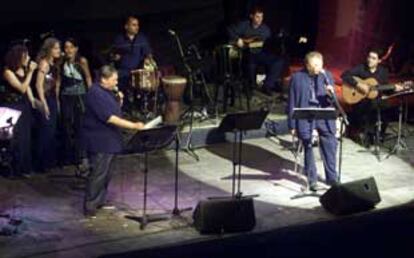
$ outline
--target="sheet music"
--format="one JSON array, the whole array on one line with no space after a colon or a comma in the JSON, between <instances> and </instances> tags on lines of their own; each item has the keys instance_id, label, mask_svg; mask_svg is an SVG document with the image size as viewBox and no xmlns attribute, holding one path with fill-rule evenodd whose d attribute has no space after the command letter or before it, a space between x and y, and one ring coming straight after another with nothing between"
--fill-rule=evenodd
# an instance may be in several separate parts
<instances>
[{"instance_id":1,"label":"sheet music","mask_svg":"<svg viewBox=\"0 0 414 258\"><path fill-rule=\"evenodd\" d=\"M11 117L11 121L12 125L15 125L20 117L21 115L21 111L5 107L0 107L0 128L10 126L9 122L6 120L9 120Z\"/></svg>"},{"instance_id":2,"label":"sheet music","mask_svg":"<svg viewBox=\"0 0 414 258\"><path fill-rule=\"evenodd\" d=\"M145 124L143 129L146 130L144 129L149 129L153 128L157 126L163 122L162 116L157 116L157 117Z\"/></svg>"},{"instance_id":3,"label":"sheet music","mask_svg":"<svg viewBox=\"0 0 414 258\"><path fill-rule=\"evenodd\" d=\"M293 112L292 117L293 119L312 120L316 119L329 120L333 120L337 118L337 113L335 108L331 107L325 108L312 107L308 107L306 108L293 108Z\"/></svg>"},{"instance_id":4,"label":"sheet music","mask_svg":"<svg viewBox=\"0 0 414 258\"><path fill-rule=\"evenodd\" d=\"M14 126L17 122L21 115L21 111L9 108L4 107L0 107L0 138L3 139L11 139L13 135L13 132Z\"/></svg>"}]
</instances>

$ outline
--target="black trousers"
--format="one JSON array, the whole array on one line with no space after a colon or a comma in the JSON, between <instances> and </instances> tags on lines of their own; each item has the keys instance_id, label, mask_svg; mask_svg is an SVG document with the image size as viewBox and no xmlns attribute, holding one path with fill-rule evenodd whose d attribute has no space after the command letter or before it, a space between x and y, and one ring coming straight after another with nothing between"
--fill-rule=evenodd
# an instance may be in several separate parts
<instances>
[{"instance_id":1,"label":"black trousers","mask_svg":"<svg viewBox=\"0 0 414 258\"><path fill-rule=\"evenodd\" d=\"M63 149L61 155L63 156L63 160L65 164L74 164L76 165L80 163L81 159L86 157L86 153L82 150L80 142L80 131L82 124L83 117L85 110L84 102L85 94L81 95L61 95L61 110L62 118L63 134L62 141Z\"/></svg>"},{"instance_id":2,"label":"black trousers","mask_svg":"<svg viewBox=\"0 0 414 258\"><path fill-rule=\"evenodd\" d=\"M398 119L398 107L392 107L388 105L385 101L369 100L364 100L354 106L352 111L349 115L350 124L352 128L360 130L365 136L369 141L373 141L373 139L369 139L374 136L377 129L376 127L377 123L377 115L378 109L380 110L382 123L381 134L384 134L389 123ZM372 144L373 142L369 142Z\"/></svg>"},{"instance_id":3,"label":"black trousers","mask_svg":"<svg viewBox=\"0 0 414 258\"><path fill-rule=\"evenodd\" d=\"M84 204L84 211L92 211L96 210L99 206L105 203L108 187L112 174L112 170L111 168L113 161L115 155L106 153L88 153L88 157L90 166L90 172L88 176L85 195Z\"/></svg>"},{"instance_id":4,"label":"black trousers","mask_svg":"<svg viewBox=\"0 0 414 258\"><path fill-rule=\"evenodd\" d=\"M50 111L49 119L46 119L44 115L39 112L36 112L34 125L36 128L36 142L34 147L35 151L34 155L36 168L38 172L46 172L46 170L53 168L57 165L57 143L56 134L58 113L56 97L52 94L45 97Z\"/></svg>"}]
</instances>

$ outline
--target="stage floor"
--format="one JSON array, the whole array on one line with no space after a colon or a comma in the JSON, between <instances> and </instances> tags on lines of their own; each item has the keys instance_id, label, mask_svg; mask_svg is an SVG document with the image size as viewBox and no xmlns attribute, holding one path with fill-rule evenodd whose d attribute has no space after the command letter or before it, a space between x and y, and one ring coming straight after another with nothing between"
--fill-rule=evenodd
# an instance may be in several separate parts
<instances>
[{"instance_id":1,"label":"stage floor","mask_svg":"<svg viewBox=\"0 0 414 258\"><path fill-rule=\"evenodd\" d=\"M84 180L74 177L74 168L68 167L46 175L37 175L29 179L13 181L0 177L0 212L12 214L23 220L23 224L19 226L17 234L10 236L0 236L0 249L1 257L48 257L52 258L65 257L96 257L106 254L117 253L232 237L231 234L202 236L192 226L192 211L184 212L182 217L168 220L150 223L145 230L140 230L139 223L125 218L126 215L140 215L142 205L143 175L142 171L143 157L138 155L129 155L116 158L113 179L111 183L108 198L119 208L114 211L100 211L96 219L84 219L82 212ZM337 219L321 207L318 198L312 197L292 200L291 198L299 193L304 183L303 179L292 171L294 166L292 153L287 149L289 137L285 135L277 138L263 138L246 140L243 145L244 155L242 174L242 190L245 195L258 194L255 203L257 225L251 234L282 229L295 225L301 225ZM343 170L342 182L374 176L378 185L382 200L376 210L410 203L413 199L414 183L414 137L410 136L408 144L412 151L404 151L398 156L392 156L379 162L376 157L348 139L344 140ZM184 152L180 152L179 163L179 207L195 207L197 202L211 196L227 196L231 190L232 158L231 143L222 143L195 150L200 158L199 163ZM149 213L159 213L173 208L174 151L169 150L156 153L150 156L149 169ZM323 178L322 162L317 154L318 168ZM0 219L1 227L7 224L6 218Z\"/></svg>"}]
</instances>

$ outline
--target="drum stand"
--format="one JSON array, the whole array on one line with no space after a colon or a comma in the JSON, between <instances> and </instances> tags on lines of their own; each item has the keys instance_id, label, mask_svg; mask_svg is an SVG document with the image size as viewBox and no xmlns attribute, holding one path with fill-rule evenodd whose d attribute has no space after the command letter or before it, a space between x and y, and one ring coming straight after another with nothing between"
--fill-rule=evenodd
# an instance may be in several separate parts
<instances>
[{"instance_id":1,"label":"drum stand","mask_svg":"<svg viewBox=\"0 0 414 258\"><path fill-rule=\"evenodd\" d=\"M158 90L157 89L154 93L154 108L151 112L148 107L149 107L149 101L151 92L144 92L143 95L144 101L143 106L144 104L143 110L143 114L145 119L150 119L154 118L155 111L157 107Z\"/></svg>"}]
</instances>

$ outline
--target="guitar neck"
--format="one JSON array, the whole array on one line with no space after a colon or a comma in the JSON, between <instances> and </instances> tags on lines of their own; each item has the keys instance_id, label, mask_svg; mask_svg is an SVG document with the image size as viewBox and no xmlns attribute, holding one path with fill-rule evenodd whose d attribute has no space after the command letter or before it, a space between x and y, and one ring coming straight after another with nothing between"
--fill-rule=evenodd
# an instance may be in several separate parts
<instances>
[{"instance_id":1,"label":"guitar neck","mask_svg":"<svg viewBox=\"0 0 414 258\"><path fill-rule=\"evenodd\" d=\"M384 84L380 85L377 85L374 90L376 90L380 92L394 90L395 88L395 84Z\"/></svg>"}]
</instances>

